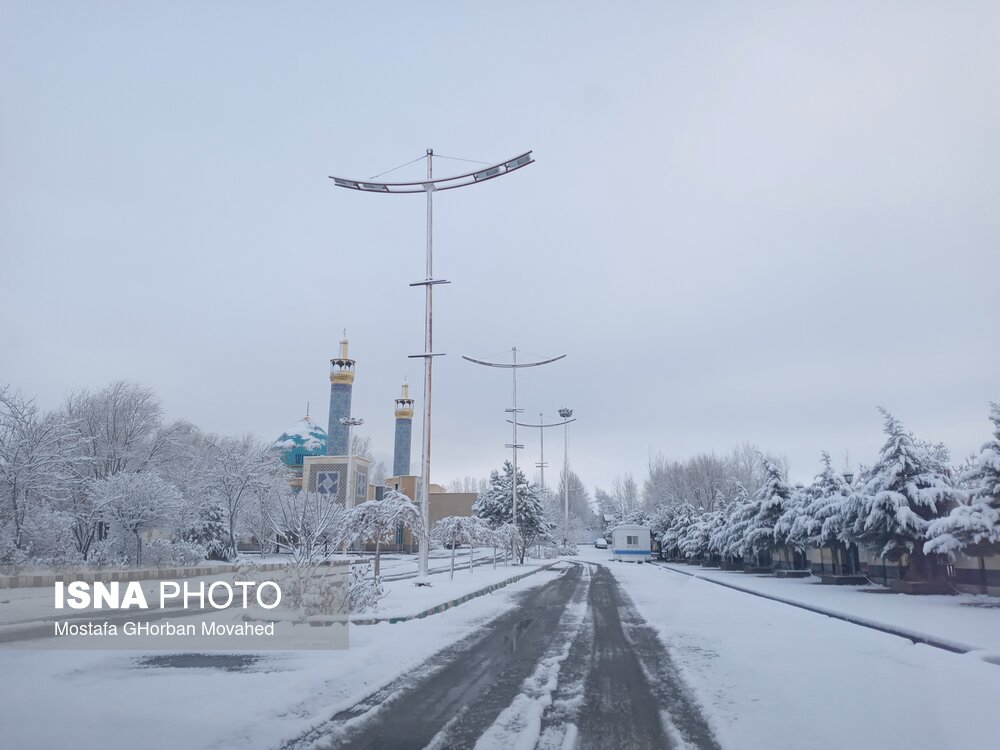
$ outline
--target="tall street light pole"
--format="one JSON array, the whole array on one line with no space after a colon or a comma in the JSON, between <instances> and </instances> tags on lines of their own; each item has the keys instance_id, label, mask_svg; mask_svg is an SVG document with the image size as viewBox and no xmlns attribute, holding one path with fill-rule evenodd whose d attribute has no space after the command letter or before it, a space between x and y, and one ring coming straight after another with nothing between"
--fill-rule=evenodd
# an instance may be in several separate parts
<instances>
[{"instance_id":1,"label":"tall street light pole","mask_svg":"<svg viewBox=\"0 0 1000 750\"><path fill-rule=\"evenodd\" d=\"M528 423L522 423L513 421L516 430L517 426L536 428L539 429L541 438L541 462L537 465L544 466L544 430L551 427L564 426L564 431L569 429L565 426L576 420L571 418L573 411L565 408L559 410L560 417L563 417L564 421L546 424L542 422L542 415L540 414L540 421L538 424ZM564 459L564 489L565 501L564 506L565 528L568 530L568 437L565 437L566 452ZM544 472L542 475L542 488L544 493ZM566 540L564 536L564 546Z\"/></svg>"},{"instance_id":2,"label":"tall street light pole","mask_svg":"<svg viewBox=\"0 0 1000 750\"><path fill-rule=\"evenodd\" d=\"M551 363L564 358L565 354L539 361L523 363L517 363L517 348L512 347L512 363L496 363L475 359L462 354L462 358L473 363L489 367L512 369L513 380L513 408L504 410L512 415L512 420L507 420L513 424L513 443L505 446L513 450L512 505L512 519L515 526L517 525L517 451L525 446L517 444L517 428L519 424L517 420L517 414L524 410L517 409L517 382L516 375L519 368L535 367Z\"/></svg>"},{"instance_id":3,"label":"tall street light pole","mask_svg":"<svg viewBox=\"0 0 1000 750\"><path fill-rule=\"evenodd\" d=\"M570 421L576 421L571 418L574 410L563 407L558 410L559 416L564 419L564 505L565 528L568 534L569 512L569 483L568 452L568 425Z\"/></svg>"},{"instance_id":4,"label":"tall street light pole","mask_svg":"<svg viewBox=\"0 0 1000 750\"><path fill-rule=\"evenodd\" d=\"M445 178L433 179L433 149L426 149L427 176L425 181L392 183L359 180L330 176L336 186L366 192L390 194L415 193L425 193L427 201L425 279L409 286L425 286L425 319L424 352L409 358L424 358L423 417L422 442L422 473L419 496L419 500L425 528L429 528L429 497L431 452L432 359L442 354L433 352L432 289L434 285L450 282L433 278L433 194L438 191L458 188L487 181L511 172L533 163L531 150L509 160L472 172ZM420 576L426 576L428 571L429 542L421 540L419 566Z\"/></svg>"}]
</instances>

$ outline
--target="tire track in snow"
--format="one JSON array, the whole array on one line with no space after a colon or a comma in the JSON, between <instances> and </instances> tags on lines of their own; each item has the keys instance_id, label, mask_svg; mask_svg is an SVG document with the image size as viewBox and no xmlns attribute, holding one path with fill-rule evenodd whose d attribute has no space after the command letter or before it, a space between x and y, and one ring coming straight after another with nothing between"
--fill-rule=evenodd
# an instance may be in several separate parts
<instances>
[{"instance_id":1,"label":"tire track in snow","mask_svg":"<svg viewBox=\"0 0 1000 750\"><path fill-rule=\"evenodd\" d=\"M574 563L561 577L526 594L513 609L487 624L480 631L422 664L414 674L402 677L283 747L290 749L331 748L342 750L373 748L381 749L425 747L449 721L456 727L466 727L471 736L451 738L458 744L447 744L448 750L472 746L479 735L513 699L524 680L531 675L551 642L558 634L558 624L569 600L580 587L582 565Z\"/></svg>"}]
</instances>

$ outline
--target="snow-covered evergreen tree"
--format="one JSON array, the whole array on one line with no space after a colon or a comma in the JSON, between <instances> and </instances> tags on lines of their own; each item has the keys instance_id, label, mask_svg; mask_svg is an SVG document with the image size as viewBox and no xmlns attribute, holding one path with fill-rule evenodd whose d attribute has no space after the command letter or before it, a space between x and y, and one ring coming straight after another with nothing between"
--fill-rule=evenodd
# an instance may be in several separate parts
<instances>
[{"instance_id":1,"label":"snow-covered evergreen tree","mask_svg":"<svg viewBox=\"0 0 1000 750\"><path fill-rule=\"evenodd\" d=\"M672 558L683 555L682 543L694 521L694 512L689 504L683 504L663 506L656 514L657 537L667 557Z\"/></svg>"},{"instance_id":2,"label":"snow-covered evergreen tree","mask_svg":"<svg viewBox=\"0 0 1000 750\"><path fill-rule=\"evenodd\" d=\"M710 545L719 552L725 562L733 564L743 560L750 550L747 541L747 532L757 515L758 507L753 503L747 490L741 482L735 482L734 494L726 508L725 523L718 526L710 537Z\"/></svg>"},{"instance_id":3,"label":"snow-covered evergreen tree","mask_svg":"<svg viewBox=\"0 0 1000 750\"><path fill-rule=\"evenodd\" d=\"M791 496L792 489L785 480L780 467L766 457L762 457L762 463L765 474L764 482L751 499L749 510L754 513L746 528L745 537L748 550L757 555L759 563L776 548L784 546L787 542L782 529L775 529Z\"/></svg>"},{"instance_id":4,"label":"snow-covered evergreen tree","mask_svg":"<svg viewBox=\"0 0 1000 750\"><path fill-rule=\"evenodd\" d=\"M808 546L829 548L834 558L835 570L842 572L853 570L854 550L846 523L851 489L842 475L833 468L829 454L824 451L821 458L823 469L815 477L810 487L811 499L794 534Z\"/></svg>"},{"instance_id":5,"label":"snow-covered evergreen tree","mask_svg":"<svg viewBox=\"0 0 1000 750\"><path fill-rule=\"evenodd\" d=\"M923 549L926 554L940 553L953 555L958 552L977 557L1000 554L1000 404L992 402L989 417L993 424L993 439L984 444L976 460L960 477L960 481L971 488L967 501L954 507L947 516L931 521L927 531L927 540Z\"/></svg>"},{"instance_id":6,"label":"snow-covered evergreen tree","mask_svg":"<svg viewBox=\"0 0 1000 750\"><path fill-rule=\"evenodd\" d=\"M909 554L908 577L914 580L927 580L936 576L937 568L924 549L930 522L942 516L952 504L961 501L961 493L954 488L946 461L948 456L941 446L917 442L897 419L884 409L879 409L884 418L884 431L887 437L876 462L869 471L862 489L853 494L849 502L850 533L853 539L872 548L881 557L894 561Z\"/></svg>"},{"instance_id":7,"label":"snow-covered evergreen tree","mask_svg":"<svg viewBox=\"0 0 1000 750\"><path fill-rule=\"evenodd\" d=\"M521 470L517 471L517 519L513 518L513 492L514 474L511 462L505 461L502 472L495 470L491 472L489 490L485 493L480 495L473 506L473 512L488 523L493 529L508 523L515 523L520 536L520 541L516 543L515 555L523 565L526 549L537 542L549 539L550 535L536 485L529 483Z\"/></svg>"}]
</instances>

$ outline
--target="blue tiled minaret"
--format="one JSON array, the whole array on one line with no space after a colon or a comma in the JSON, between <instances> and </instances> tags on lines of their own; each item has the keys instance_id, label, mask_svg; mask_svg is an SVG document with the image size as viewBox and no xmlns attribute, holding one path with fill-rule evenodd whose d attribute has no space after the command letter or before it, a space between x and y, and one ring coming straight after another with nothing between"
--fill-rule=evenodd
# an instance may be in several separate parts
<instances>
[{"instance_id":1,"label":"blue tiled minaret","mask_svg":"<svg viewBox=\"0 0 1000 750\"><path fill-rule=\"evenodd\" d=\"M401 397L395 400L395 430L393 476L399 476L410 476L410 461L412 426L414 401L408 397L408 384L402 384Z\"/></svg>"},{"instance_id":2,"label":"blue tiled minaret","mask_svg":"<svg viewBox=\"0 0 1000 750\"><path fill-rule=\"evenodd\" d=\"M340 343L340 357L330 360L331 365L330 376L331 385L329 409L327 455L336 456L346 456L349 452L349 426L340 423L341 418L350 417L352 389L355 373L355 361L349 358L348 341L345 337Z\"/></svg>"}]
</instances>

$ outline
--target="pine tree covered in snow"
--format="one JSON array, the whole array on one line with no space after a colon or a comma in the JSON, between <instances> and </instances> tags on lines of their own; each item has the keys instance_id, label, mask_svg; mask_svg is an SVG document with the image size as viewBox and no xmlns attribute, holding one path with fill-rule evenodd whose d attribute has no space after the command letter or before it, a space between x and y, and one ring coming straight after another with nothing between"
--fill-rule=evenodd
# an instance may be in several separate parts
<instances>
[{"instance_id":1,"label":"pine tree covered in snow","mask_svg":"<svg viewBox=\"0 0 1000 750\"><path fill-rule=\"evenodd\" d=\"M925 580L935 577L937 571L932 559L926 556L923 549L931 521L942 516L952 503L960 501L962 495L954 488L946 461L948 456L941 446L917 442L901 423L885 410L880 409L884 419L884 431L887 437L877 461L871 468L862 489L848 500L850 529L853 539L874 549L879 556L895 561L908 554L910 558L908 577L914 580Z\"/></svg>"},{"instance_id":2,"label":"pine tree covered in snow","mask_svg":"<svg viewBox=\"0 0 1000 750\"><path fill-rule=\"evenodd\" d=\"M780 468L766 457L762 457L765 478L764 482L751 499L749 508L755 512L747 527L745 535L748 550L758 555L758 562L762 562L775 548L785 545L787 541L780 528L776 531L777 524L791 496L792 489L784 479Z\"/></svg>"},{"instance_id":3,"label":"pine tree covered in snow","mask_svg":"<svg viewBox=\"0 0 1000 750\"><path fill-rule=\"evenodd\" d=\"M833 468L829 454L825 450L822 454L822 470L814 479L810 489L811 499L796 534L808 546L829 548L834 558L835 570L841 572L854 572L856 552L846 526L849 497L852 490L842 475Z\"/></svg>"},{"instance_id":4,"label":"pine tree covered in snow","mask_svg":"<svg viewBox=\"0 0 1000 750\"><path fill-rule=\"evenodd\" d=\"M517 471L517 517L515 522L513 514L513 490L514 474L511 462L505 461L502 473L496 470L491 472L489 488L485 494L481 494L473 505L473 512L494 528L513 522L517 526L521 539L516 545L516 552L519 562L523 564L526 549L537 542L551 538L545 519L545 514L535 485L529 483L521 470Z\"/></svg>"},{"instance_id":5,"label":"pine tree covered in snow","mask_svg":"<svg viewBox=\"0 0 1000 750\"><path fill-rule=\"evenodd\" d=\"M743 483L737 482L734 489L734 495L726 509L726 519L725 524L717 528L710 538L710 545L719 551L726 563L735 564L744 559L747 554L751 551L747 542L747 533L757 514L758 508L752 501Z\"/></svg>"},{"instance_id":6,"label":"pine tree covered in snow","mask_svg":"<svg viewBox=\"0 0 1000 750\"><path fill-rule=\"evenodd\" d=\"M655 521L651 523L651 528L655 526L657 538L668 558L675 558L683 555L682 543L694 519L694 512L689 504L680 504L663 506L655 515Z\"/></svg>"},{"instance_id":7,"label":"pine tree covered in snow","mask_svg":"<svg viewBox=\"0 0 1000 750\"><path fill-rule=\"evenodd\" d=\"M994 425L993 439L983 445L979 455L974 462L960 477L960 481L972 487L967 502L957 506L946 516L931 522L927 531L928 540L923 547L926 554L942 553L951 555L960 551L968 555L981 557L1000 553L1000 404L991 403L990 419Z\"/></svg>"}]
</instances>

